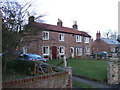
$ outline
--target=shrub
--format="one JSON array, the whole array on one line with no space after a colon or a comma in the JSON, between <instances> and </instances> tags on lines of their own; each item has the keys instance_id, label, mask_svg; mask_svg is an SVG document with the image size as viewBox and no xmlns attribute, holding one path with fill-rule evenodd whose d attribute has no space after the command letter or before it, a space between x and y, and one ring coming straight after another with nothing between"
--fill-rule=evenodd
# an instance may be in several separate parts
<instances>
[{"instance_id":1,"label":"shrub","mask_svg":"<svg viewBox=\"0 0 120 90\"><path fill-rule=\"evenodd\" d=\"M29 75L33 75L34 67L34 62L33 61L21 60L10 60L12 61L8 61L6 69L6 73L11 74L22 74Z\"/></svg>"},{"instance_id":2,"label":"shrub","mask_svg":"<svg viewBox=\"0 0 120 90\"><path fill-rule=\"evenodd\" d=\"M2 68L3 74L6 70L7 62L8 62L8 58L6 57L2 57Z\"/></svg>"}]
</instances>

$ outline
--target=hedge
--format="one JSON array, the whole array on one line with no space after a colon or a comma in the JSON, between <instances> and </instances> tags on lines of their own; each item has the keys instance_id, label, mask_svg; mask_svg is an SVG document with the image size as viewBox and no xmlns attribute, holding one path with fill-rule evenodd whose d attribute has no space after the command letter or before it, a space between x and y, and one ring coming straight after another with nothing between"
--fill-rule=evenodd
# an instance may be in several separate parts
<instances>
[{"instance_id":1,"label":"hedge","mask_svg":"<svg viewBox=\"0 0 120 90\"><path fill-rule=\"evenodd\" d=\"M9 60L7 63L5 73L8 74L20 74L29 75L33 75L34 67L34 62L33 61L21 60Z\"/></svg>"}]
</instances>

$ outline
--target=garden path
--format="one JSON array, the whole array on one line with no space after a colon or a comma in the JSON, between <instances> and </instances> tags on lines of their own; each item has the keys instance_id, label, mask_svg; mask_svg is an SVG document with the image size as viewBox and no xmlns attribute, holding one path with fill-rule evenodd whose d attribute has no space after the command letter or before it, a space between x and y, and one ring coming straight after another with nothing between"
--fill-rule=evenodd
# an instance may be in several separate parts
<instances>
[{"instance_id":1,"label":"garden path","mask_svg":"<svg viewBox=\"0 0 120 90\"><path fill-rule=\"evenodd\" d=\"M119 87L120 89L120 85L110 85L102 83L95 81L82 78L74 76L73 75L72 79L79 82L85 83L90 85L94 88L118 88Z\"/></svg>"}]
</instances>

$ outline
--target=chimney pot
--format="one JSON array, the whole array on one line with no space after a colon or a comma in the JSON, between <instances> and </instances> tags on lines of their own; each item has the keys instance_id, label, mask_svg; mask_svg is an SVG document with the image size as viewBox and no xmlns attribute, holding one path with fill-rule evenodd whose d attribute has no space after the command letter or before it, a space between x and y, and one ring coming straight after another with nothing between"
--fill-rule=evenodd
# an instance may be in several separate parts
<instances>
[{"instance_id":1,"label":"chimney pot","mask_svg":"<svg viewBox=\"0 0 120 90\"><path fill-rule=\"evenodd\" d=\"M74 25L73 24L73 29L77 29L76 30L78 29L77 22L78 21L73 21Z\"/></svg>"},{"instance_id":2,"label":"chimney pot","mask_svg":"<svg viewBox=\"0 0 120 90\"><path fill-rule=\"evenodd\" d=\"M57 26L63 27L62 26L63 22L61 21L63 20L58 19Z\"/></svg>"},{"instance_id":3,"label":"chimney pot","mask_svg":"<svg viewBox=\"0 0 120 90\"><path fill-rule=\"evenodd\" d=\"M97 40L101 38L101 34L100 31L97 31L96 38Z\"/></svg>"},{"instance_id":4,"label":"chimney pot","mask_svg":"<svg viewBox=\"0 0 120 90\"><path fill-rule=\"evenodd\" d=\"M35 18L34 16L30 16L29 19L29 23L33 23Z\"/></svg>"}]
</instances>

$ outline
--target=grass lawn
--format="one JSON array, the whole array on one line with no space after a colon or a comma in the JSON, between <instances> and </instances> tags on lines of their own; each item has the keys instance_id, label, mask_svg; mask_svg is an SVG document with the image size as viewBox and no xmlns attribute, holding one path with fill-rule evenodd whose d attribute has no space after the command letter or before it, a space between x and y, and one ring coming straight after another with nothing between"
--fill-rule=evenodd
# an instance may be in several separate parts
<instances>
[{"instance_id":1,"label":"grass lawn","mask_svg":"<svg viewBox=\"0 0 120 90\"><path fill-rule=\"evenodd\" d=\"M94 79L99 81L103 81L102 82L106 80L107 76L107 61L103 60L97 60L83 59L71 59L67 60L68 67L72 67L72 71L73 75L80 76L92 79ZM50 60L46 62L50 64L56 65L62 61L63 60ZM61 67L63 66L62 64Z\"/></svg>"}]
</instances>

